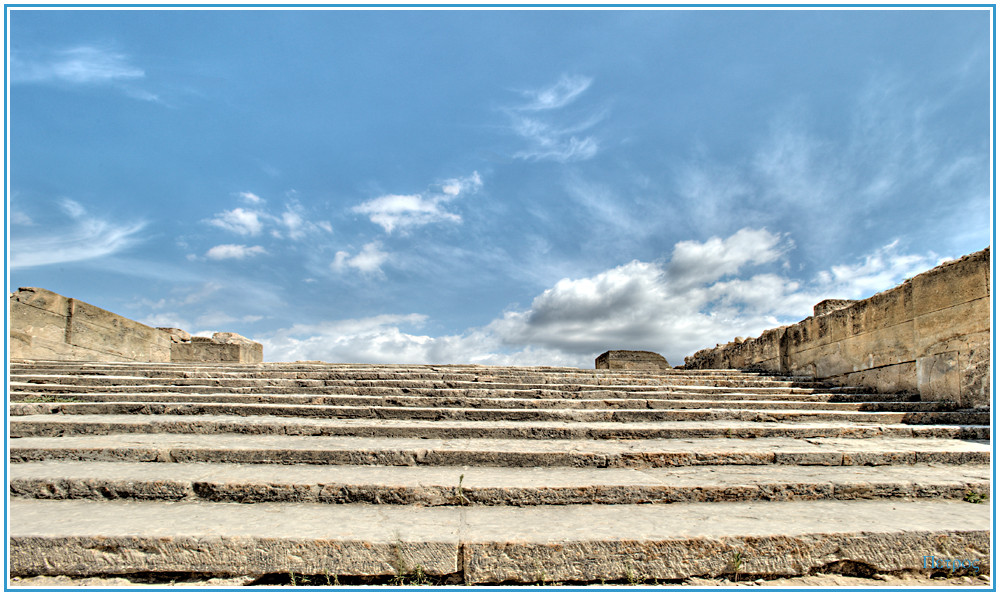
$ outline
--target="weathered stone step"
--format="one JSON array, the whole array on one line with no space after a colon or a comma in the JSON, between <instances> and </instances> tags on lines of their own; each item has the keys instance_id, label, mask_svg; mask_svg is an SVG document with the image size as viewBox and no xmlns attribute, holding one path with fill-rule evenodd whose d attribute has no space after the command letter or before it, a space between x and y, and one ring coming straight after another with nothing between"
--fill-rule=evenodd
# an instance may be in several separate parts
<instances>
[{"instance_id":1,"label":"weathered stone step","mask_svg":"<svg viewBox=\"0 0 1000 596\"><path fill-rule=\"evenodd\" d=\"M379 437L240 435L230 434L174 435L160 434L123 434L115 435L83 435L54 438L28 437L8 440L11 463L51 460L218 463L431 466L551 467L555 466L612 468L689 466L694 465L828 465L839 466L925 464L989 464L990 452L989 444L945 439L868 438L864 439L674 439L602 441L487 439L420 439Z\"/></svg>"},{"instance_id":2,"label":"weathered stone step","mask_svg":"<svg viewBox=\"0 0 1000 596\"><path fill-rule=\"evenodd\" d=\"M173 388L225 389L237 391L293 391L379 395L422 394L433 395L439 392L456 392L482 396L522 392L528 395L549 392L557 392L567 395L591 391L650 392L663 392L693 394L725 394L734 393L772 395L808 395L817 394L840 395L844 394L855 395L860 393L836 388L815 388L774 385L733 383L712 385L693 385L662 384L654 385L630 384L560 384L475 382L406 380L400 381L327 381L316 379L233 379L229 378L195 379L180 378L176 379L127 377L100 377L98 381L87 378L61 376L44 378L12 378L10 384L11 391L60 391L91 392L132 391L137 392L164 391Z\"/></svg>"},{"instance_id":3,"label":"weathered stone step","mask_svg":"<svg viewBox=\"0 0 1000 596\"><path fill-rule=\"evenodd\" d=\"M942 438L989 441L990 426L922 425L884 425L820 422L799 422L795 423L726 421L647 422L639 423L547 421L466 421L335 419L252 416L112 415L89 415L59 416L44 414L9 418L10 437L56 437L66 435L98 435L132 433L210 434L229 433L261 435L468 438L573 439L615 440L630 439L748 438L781 437L808 438L839 437L861 437Z\"/></svg>"},{"instance_id":4,"label":"weathered stone step","mask_svg":"<svg viewBox=\"0 0 1000 596\"><path fill-rule=\"evenodd\" d=\"M805 390L795 392L775 389L745 388L709 391L702 389L691 390L665 387L620 387L599 389L592 387L571 391L544 389L500 389L485 387L456 389L337 386L264 387L244 386L164 385L89 386L79 385L50 385L11 383L8 390L14 395L58 396L62 394L105 393L135 394L162 393L297 395L329 395L386 396L515 398L527 399L536 398L570 399L589 398L659 398L736 399L773 399L839 401L914 401L898 394L858 394Z\"/></svg>"},{"instance_id":5,"label":"weathered stone step","mask_svg":"<svg viewBox=\"0 0 1000 596\"><path fill-rule=\"evenodd\" d=\"M370 503L431 506L461 505L518 506L587 504L636 504L647 503L909 498L986 499L990 491L990 467L926 465L864 467L720 466L632 469L610 468L517 468L368 466L256 465L192 463L69 462L49 461L9 465L9 495L22 498L111 500L124 499L179 501L184 500L251 503L263 502Z\"/></svg>"},{"instance_id":6,"label":"weathered stone step","mask_svg":"<svg viewBox=\"0 0 1000 596\"><path fill-rule=\"evenodd\" d=\"M90 415L136 414L141 415L215 415L385 419L522 421L543 420L642 422L649 421L733 420L771 422L818 421L822 420L884 424L989 424L989 414L974 412L869 412L826 410L812 410L702 409L539 409L435 408L372 406L350 406L224 403L104 402L100 403L13 403L9 405L10 416L19 416L43 414Z\"/></svg>"},{"instance_id":7,"label":"weathered stone step","mask_svg":"<svg viewBox=\"0 0 1000 596\"><path fill-rule=\"evenodd\" d=\"M26 392L10 394L10 403L40 403L74 401L81 402L117 402L295 404L353 406L508 408L573 409L599 409L744 408L761 410L780 409L909 412L931 412L952 411L958 408L957 403L946 401L929 402L911 401L821 401L814 396L804 396L808 399L769 400L766 396L717 396L688 395L665 393L667 399L648 397L640 392L629 397L616 397L596 399L587 394L572 398L527 398L444 396L378 396L298 394L180 393L165 392L151 393L62 393L55 397ZM756 399L738 399L748 397Z\"/></svg>"},{"instance_id":8,"label":"weathered stone step","mask_svg":"<svg viewBox=\"0 0 1000 596\"><path fill-rule=\"evenodd\" d=\"M921 569L924 557L975 560L987 574L990 554L990 507L958 501L842 501L550 506L530 507L416 507L383 505L267 504L57 501L12 499L10 503L9 573L13 575L94 575L178 571L226 576L292 572L310 575L402 575L418 569L429 575L459 574L464 583L662 579L730 574L797 575L844 560L883 572Z\"/></svg>"}]
</instances>

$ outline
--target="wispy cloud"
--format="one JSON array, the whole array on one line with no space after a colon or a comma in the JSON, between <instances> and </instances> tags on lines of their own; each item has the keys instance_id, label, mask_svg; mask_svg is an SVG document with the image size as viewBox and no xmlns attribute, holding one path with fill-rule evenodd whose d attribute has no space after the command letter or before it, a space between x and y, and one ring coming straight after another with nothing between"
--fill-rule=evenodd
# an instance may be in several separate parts
<instances>
[{"instance_id":1,"label":"wispy cloud","mask_svg":"<svg viewBox=\"0 0 1000 596\"><path fill-rule=\"evenodd\" d=\"M418 194L406 195L389 194L372 199L352 208L353 212L365 215L374 223L380 226L389 234L399 230L404 231L410 228L441 222L461 223L462 219L460 215L447 210L448 203L464 195L477 192L483 185L482 178L475 172L467 177L450 179L437 186L436 190Z\"/></svg>"},{"instance_id":2,"label":"wispy cloud","mask_svg":"<svg viewBox=\"0 0 1000 596\"><path fill-rule=\"evenodd\" d=\"M527 143L527 147L514 153L514 158L534 161L549 160L563 163L587 160L595 156L600 148L596 136L583 134L601 120L602 114L592 114L583 118L573 114L572 123L566 123L566 116L560 113L561 109L571 104L591 86L593 79L577 75L564 75L554 84L544 88L521 92L529 100L525 103L508 107L505 111L510 119L511 130Z\"/></svg>"},{"instance_id":3,"label":"wispy cloud","mask_svg":"<svg viewBox=\"0 0 1000 596\"><path fill-rule=\"evenodd\" d=\"M259 255L266 254L266 250L260 246L249 246L233 244L224 244L213 247L206 252L206 258L213 260L221 260L236 259L240 260Z\"/></svg>"},{"instance_id":4,"label":"wispy cloud","mask_svg":"<svg viewBox=\"0 0 1000 596\"><path fill-rule=\"evenodd\" d=\"M530 101L514 109L523 111L536 111L556 109L563 107L574 101L578 96L588 89L593 81L592 78L576 75L564 75L554 84L545 88L534 90L530 90L522 92Z\"/></svg>"},{"instance_id":5,"label":"wispy cloud","mask_svg":"<svg viewBox=\"0 0 1000 596\"><path fill-rule=\"evenodd\" d=\"M115 87L130 97L143 101L162 102L157 94L134 85L146 77L145 70L133 64L128 55L111 48L92 45L82 45L64 49L31 52L15 51L11 57L10 75L12 84L55 84Z\"/></svg>"},{"instance_id":6,"label":"wispy cloud","mask_svg":"<svg viewBox=\"0 0 1000 596\"><path fill-rule=\"evenodd\" d=\"M61 210L68 221L60 225L48 226L33 226L29 229L14 234L11 243L13 267L23 268L90 260L115 254L128 248L140 240L139 233L147 226L143 221L121 224L88 215L82 204L70 199L64 199L59 202Z\"/></svg>"}]
</instances>

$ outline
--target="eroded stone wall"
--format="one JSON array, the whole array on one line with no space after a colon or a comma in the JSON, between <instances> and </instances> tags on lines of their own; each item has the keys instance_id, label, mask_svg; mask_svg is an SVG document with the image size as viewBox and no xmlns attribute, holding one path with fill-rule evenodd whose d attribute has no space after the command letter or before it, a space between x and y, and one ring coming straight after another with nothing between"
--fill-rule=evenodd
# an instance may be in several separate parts
<instances>
[{"instance_id":1,"label":"eroded stone wall","mask_svg":"<svg viewBox=\"0 0 1000 596\"><path fill-rule=\"evenodd\" d=\"M73 298L68 298L44 289L27 287L13 293L9 298L10 357L17 359L54 359L112 361L166 362L170 359L170 341L169 336L153 328Z\"/></svg>"},{"instance_id":2,"label":"eroded stone wall","mask_svg":"<svg viewBox=\"0 0 1000 596\"><path fill-rule=\"evenodd\" d=\"M40 288L25 287L11 294L9 300L10 358L17 359L98 361L168 362L211 362L262 363L262 345L234 333L215 333L212 338L194 337L182 330L153 328L81 301Z\"/></svg>"},{"instance_id":3,"label":"eroded stone wall","mask_svg":"<svg viewBox=\"0 0 1000 596\"><path fill-rule=\"evenodd\" d=\"M964 407L990 406L990 249L985 249L921 274L892 289L821 315L810 317L796 324L766 331L759 337L700 351L685 359L685 368L738 368L808 376L839 384L868 386L884 392L902 392L918 394L924 399L954 399Z\"/></svg>"}]
</instances>

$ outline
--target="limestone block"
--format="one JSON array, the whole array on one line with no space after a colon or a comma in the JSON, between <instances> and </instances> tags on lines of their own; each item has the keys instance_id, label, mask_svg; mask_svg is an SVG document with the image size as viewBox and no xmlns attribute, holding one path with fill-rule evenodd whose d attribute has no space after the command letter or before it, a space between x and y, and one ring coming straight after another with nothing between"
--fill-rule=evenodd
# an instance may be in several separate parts
<instances>
[{"instance_id":1,"label":"limestone block","mask_svg":"<svg viewBox=\"0 0 1000 596\"><path fill-rule=\"evenodd\" d=\"M870 387L881 393L896 393L915 394L919 393L917 385L916 362L905 362L904 363L837 375L823 379L835 384L846 386L859 386Z\"/></svg>"},{"instance_id":2,"label":"limestone block","mask_svg":"<svg viewBox=\"0 0 1000 596\"><path fill-rule=\"evenodd\" d=\"M915 351L918 356L925 356L956 348L948 345L953 342L964 342L963 337L990 332L990 298L981 298L917 316L914 322L914 329L916 342Z\"/></svg>"},{"instance_id":3,"label":"limestone block","mask_svg":"<svg viewBox=\"0 0 1000 596\"><path fill-rule=\"evenodd\" d=\"M959 401L961 397L961 378L958 351L951 351L918 358L916 364L918 387L922 400L928 401L945 399Z\"/></svg>"},{"instance_id":4,"label":"limestone block","mask_svg":"<svg viewBox=\"0 0 1000 596\"><path fill-rule=\"evenodd\" d=\"M959 352L961 407L989 407L991 382L990 371L990 354L991 346L989 333L973 334L967 337L967 348Z\"/></svg>"},{"instance_id":5,"label":"limestone block","mask_svg":"<svg viewBox=\"0 0 1000 596\"><path fill-rule=\"evenodd\" d=\"M263 348L261 344L234 333L216 333L212 338L193 336L190 342L182 343L172 343L170 349L170 360L174 362L214 362L259 363L263 361Z\"/></svg>"},{"instance_id":6,"label":"limestone block","mask_svg":"<svg viewBox=\"0 0 1000 596\"><path fill-rule=\"evenodd\" d=\"M58 314L49 309L37 308L31 304L11 299L10 304L10 329L11 333L16 331L24 334L29 337L61 342L65 341L67 320L65 314Z\"/></svg>"},{"instance_id":7,"label":"limestone block","mask_svg":"<svg viewBox=\"0 0 1000 596\"><path fill-rule=\"evenodd\" d=\"M638 370L659 369L670 369L669 365L664 357L654 352L644 351L613 350L603 353L595 359L595 368L600 369Z\"/></svg>"},{"instance_id":8,"label":"limestone block","mask_svg":"<svg viewBox=\"0 0 1000 596\"><path fill-rule=\"evenodd\" d=\"M51 313L63 316L68 316L69 308L69 299L62 296L56 293L42 288L28 287L21 287L18 291L11 294L10 301L12 303L16 302L51 312Z\"/></svg>"},{"instance_id":9,"label":"limestone block","mask_svg":"<svg viewBox=\"0 0 1000 596\"><path fill-rule=\"evenodd\" d=\"M854 334L864 333L905 323L912 320L914 316L913 303L913 286L909 281L889 290L877 294L860 302L848 309L855 320L853 330Z\"/></svg>"},{"instance_id":10,"label":"limestone block","mask_svg":"<svg viewBox=\"0 0 1000 596\"><path fill-rule=\"evenodd\" d=\"M837 299L826 299L815 305L814 304L813 311L814 316L821 316L846 307L851 305L857 301L855 300Z\"/></svg>"},{"instance_id":11,"label":"limestone block","mask_svg":"<svg viewBox=\"0 0 1000 596\"><path fill-rule=\"evenodd\" d=\"M987 249L951 262L943 264L912 279L914 308L915 315L926 314L989 296L989 283L990 251Z\"/></svg>"},{"instance_id":12,"label":"limestone block","mask_svg":"<svg viewBox=\"0 0 1000 596\"><path fill-rule=\"evenodd\" d=\"M161 327L156 328L169 336L172 343L190 342L192 336L187 332L179 328Z\"/></svg>"}]
</instances>

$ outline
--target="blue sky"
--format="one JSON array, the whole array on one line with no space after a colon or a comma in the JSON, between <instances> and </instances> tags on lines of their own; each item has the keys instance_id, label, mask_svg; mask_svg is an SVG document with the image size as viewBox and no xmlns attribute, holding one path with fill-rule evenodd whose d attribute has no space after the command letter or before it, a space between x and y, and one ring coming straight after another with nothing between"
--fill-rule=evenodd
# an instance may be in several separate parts
<instances>
[{"instance_id":1,"label":"blue sky","mask_svg":"<svg viewBox=\"0 0 1000 596\"><path fill-rule=\"evenodd\" d=\"M951 258L982 249L991 243L991 13L987 10L46 10L10 9L8 35L10 285L45 287L155 326L176 326L197 334L231 330L263 342L266 359L360 362L520 364L591 366L605 349L654 349L675 365L698 349L803 319L822 298L864 298Z\"/></svg>"}]
</instances>

